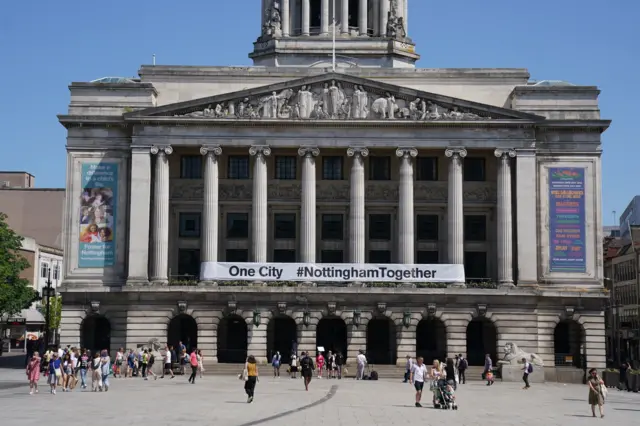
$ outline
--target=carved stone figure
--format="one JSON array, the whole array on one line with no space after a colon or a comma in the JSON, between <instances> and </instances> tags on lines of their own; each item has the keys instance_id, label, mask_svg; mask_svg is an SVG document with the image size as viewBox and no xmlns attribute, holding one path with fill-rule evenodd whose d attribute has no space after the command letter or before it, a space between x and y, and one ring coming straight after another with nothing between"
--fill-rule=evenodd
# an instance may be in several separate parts
<instances>
[{"instance_id":1,"label":"carved stone figure","mask_svg":"<svg viewBox=\"0 0 640 426\"><path fill-rule=\"evenodd\" d=\"M519 348L517 344L512 342L508 342L505 344L504 351L505 354L503 359L498 361L498 365L514 365L521 364L523 358L534 365L542 367L544 363L540 356L534 353L529 353L525 352Z\"/></svg>"},{"instance_id":2,"label":"carved stone figure","mask_svg":"<svg viewBox=\"0 0 640 426\"><path fill-rule=\"evenodd\" d=\"M411 119L416 120L424 120L427 114L427 109L426 102L418 98L410 103L409 106L409 115Z\"/></svg>"},{"instance_id":3,"label":"carved stone figure","mask_svg":"<svg viewBox=\"0 0 640 426\"><path fill-rule=\"evenodd\" d=\"M325 82L322 92L321 96L322 102L323 111L328 115L330 114L329 108L330 106L330 91L329 84Z\"/></svg>"},{"instance_id":4,"label":"carved stone figure","mask_svg":"<svg viewBox=\"0 0 640 426\"><path fill-rule=\"evenodd\" d=\"M352 99L352 105L351 112L352 118L360 119L364 119L368 117L369 111L369 99L368 94L362 86L355 86L354 93Z\"/></svg>"},{"instance_id":5,"label":"carved stone figure","mask_svg":"<svg viewBox=\"0 0 640 426\"><path fill-rule=\"evenodd\" d=\"M313 109L313 93L307 89L308 86L304 85L298 92L298 98L297 103L299 108L298 117L303 119L310 118L311 113Z\"/></svg>"},{"instance_id":6,"label":"carved stone figure","mask_svg":"<svg viewBox=\"0 0 640 426\"><path fill-rule=\"evenodd\" d=\"M387 37L395 39L403 39L407 37L406 31L404 27L404 19L398 15L398 0L391 0L390 11L388 12L387 29L386 27Z\"/></svg>"},{"instance_id":7,"label":"carved stone figure","mask_svg":"<svg viewBox=\"0 0 640 426\"><path fill-rule=\"evenodd\" d=\"M379 116L376 118L386 119L384 118L395 119L395 113L398 109L395 97L388 93L387 92L384 98L379 98L374 101L372 105L372 111Z\"/></svg>"},{"instance_id":8,"label":"carved stone figure","mask_svg":"<svg viewBox=\"0 0 640 426\"><path fill-rule=\"evenodd\" d=\"M279 36L282 34L281 27L282 25L280 11L280 6L278 0L273 0L270 7L267 9L265 22L263 30L263 36Z\"/></svg>"},{"instance_id":9,"label":"carved stone figure","mask_svg":"<svg viewBox=\"0 0 640 426\"><path fill-rule=\"evenodd\" d=\"M324 102L321 101L317 102L313 109L313 110L310 115L311 120L312 119L325 119L329 118L329 116L324 110L323 103Z\"/></svg>"},{"instance_id":10,"label":"carved stone figure","mask_svg":"<svg viewBox=\"0 0 640 426\"><path fill-rule=\"evenodd\" d=\"M333 80L329 89L329 93L330 97L329 102L329 110L327 111L331 119L339 118L338 117L340 110L345 98L345 94L341 87L336 85L335 79Z\"/></svg>"}]
</instances>

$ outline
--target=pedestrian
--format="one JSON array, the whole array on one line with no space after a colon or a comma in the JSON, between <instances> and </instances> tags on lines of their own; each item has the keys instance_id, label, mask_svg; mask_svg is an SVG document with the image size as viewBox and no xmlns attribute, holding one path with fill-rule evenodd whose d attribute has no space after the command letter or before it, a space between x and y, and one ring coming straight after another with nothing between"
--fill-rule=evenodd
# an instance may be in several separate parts
<instances>
[{"instance_id":1,"label":"pedestrian","mask_svg":"<svg viewBox=\"0 0 640 426\"><path fill-rule=\"evenodd\" d=\"M459 354L458 370L459 376L459 383L464 384L466 384L466 374L465 374L468 367L468 361L461 355L463 354Z\"/></svg>"},{"instance_id":2,"label":"pedestrian","mask_svg":"<svg viewBox=\"0 0 640 426\"><path fill-rule=\"evenodd\" d=\"M406 357L405 373L404 376L403 383L405 383L409 382L413 365L414 363L412 358L411 355L407 354Z\"/></svg>"},{"instance_id":3,"label":"pedestrian","mask_svg":"<svg viewBox=\"0 0 640 426\"><path fill-rule=\"evenodd\" d=\"M147 371L149 359L149 354L146 348L143 350L142 361L142 376L144 380L148 380L147 375Z\"/></svg>"},{"instance_id":4,"label":"pedestrian","mask_svg":"<svg viewBox=\"0 0 640 426\"><path fill-rule=\"evenodd\" d=\"M342 371L344 363L344 358L341 352L339 351L338 351L335 358L335 362L336 366L338 380L342 378Z\"/></svg>"},{"instance_id":5,"label":"pedestrian","mask_svg":"<svg viewBox=\"0 0 640 426\"><path fill-rule=\"evenodd\" d=\"M336 378L336 374L337 370L335 360L335 353L334 355L332 351L329 351L327 359L327 374L329 379Z\"/></svg>"},{"instance_id":6,"label":"pedestrian","mask_svg":"<svg viewBox=\"0 0 640 426\"><path fill-rule=\"evenodd\" d=\"M116 355L115 365L114 372L114 378L117 377L122 377L122 369L124 358L124 349L120 347Z\"/></svg>"},{"instance_id":7,"label":"pedestrian","mask_svg":"<svg viewBox=\"0 0 640 426\"><path fill-rule=\"evenodd\" d=\"M165 350L164 362L164 366L161 378L165 378L164 377L167 371L170 373L172 379L175 377L173 372L172 365L172 347L168 345L167 346Z\"/></svg>"},{"instance_id":8,"label":"pedestrian","mask_svg":"<svg viewBox=\"0 0 640 426\"><path fill-rule=\"evenodd\" d=\"M99 354L95 351L92 361L91 365L92 371L92 391L95 392L102 389L101 375L100 368L100 358Z\"/></svg>"},{"instance_id":9,"label":"pedestrian","mask_svg":"<svg viewBox=\"0 0 640 426\"><path fill-rule=\"evenodd\" d=\"M186 367L190 362L190 354L186 352L188 351L184 348L181 353L181 358L180 362L181 370L181 374L184 375L186 374Z\"/></svg>"},{"instance_id":10,"label":"pedestrian","mask_svg":"<svg viewBox=\"0 0 640 426\"><path fill-rule=\"evenodd\" d=\"M485 363L482 378L487 381L487 386L491 386L494 383L493 378L492 370L493 370L491 358L489 354L486 354L485 359ZM488 378L489 373L491 373L491 379Z\"/></svg>"},{"instance_id":11,"label":"pedestrian","mask_svg":"<svg viewBox=\"0 0 640 426\"><path fill-rule=\"evenodd\" d=\"M191 367L192 372L190 376L188 381L192 384L195 384L196 375L197 375L198 364L196 350L197 349L193 348L189 357L189 363Z\"/></svg>"},{"instance_id":12,"label":"pedestrian","mask_svg":"<svg viewBox=\"0 0 640 426\"><path fill-rule=\"evenodd\" d=\"M448 384L451 385L454 390L457 389L457 380L455 372L455 365L453 359L449 358L448 358L446 362L445 370L446 378Z\"/></svg>"},{"instance_id":13,"label":"pedestrian","mask_svg":"<svg viewBox=\"0 0 640 426\"><path fill-rule=\"evenodd\" d=\"M278 350L272 357L272 362L273 372L274 378L278 377L279 379L280 375L281 356Z\"/></svg>"},{"instance_id":14,"label":"pedestrian","mask_svg":"<svg viewBox=\"0 0 640 426\"><path fill-rule=\"evenodd\" d=\"M39 351L34 351L31 358L28 362L26 368L26 374L29 381L30 390L29 394L38 393L38 383L40 375L40 364Z\"/></svg>"},{"instance_id":15,"label":"pedestrian","mask_svg":"<svg viewBox=\"0 0 640 426\"><path fill-rule=\"evenodd\" d=\"M87 371L89 367L89 357L86 349L83 349L80 357L78 363L77 369L80 374L81 386L82 390L87 388L86 381Z\"/></svg>"},{"instance_id":16,"label":"pedestrian","mask_svg":"<svg viewBox=\"0 0 640 426\"><path fill-rule=\"evenodd\" d=\"M251 354L247 359L244 373L245 377L245 381L244 388L247 395L247 403L251 403L254 399L256 383L257 383L259 379L259 375L257 363L255 357Z\"/></svg>"},{"instance_id":17,"label":"pedestrian","mask_svg":"<svg viewBox=\"0 0 640 426\"><path fill-rule=\"evenodd\" d=\"M301 374L304 380L305 390L308 391L309 387L315 367L312 358L308 356L307 352L302 352L301 357L300 366L301 364Z\"/></svg>"},{"instance_id":18,"label":"pedestrian","mask_svg":"<svg viewBox=\"0 0 640 426\"><path fill-rule=\"evenodd\" d=\"M109 376L111 372L111 361L107 350L105 348L100 355L100 369L102 386L101 390L102 392L103 388L106 393L109 389Z\"/></svg>"},{"instance_id":19,"label":"pedestrian","mask_svg":"<svg viewBox=\"0 0 640 426\"><path fill-rule=\"evenodd\" d=\"M48 382L51 388L51 392L54 396L56 393L56 388L60 381L62 376L62 369L61 371L62 363L59 357L57 352L52 352L52 358L49 364L49 375Z\"/></svg>"},{"instance_id":20,"label":"pedestrian","mask_svg":"<svg viewBox=\"0 0 640 426\"><path fill-rule=\"evenodd\" d=\"M290 375L292 379L296 379L297 378L298 366L298 360L297 356L295 352L294 351L291 355L290 364Z\"/></svg>"},{"instance_id":21,"label":"pedestrian","mask_svg":"<svg viewBox=\"0 0 640 426\"><path fill-rule=\"evenodd\" d=\"M421 407L421 398L424 386L424 383L427 376L427 369L426 365L424 365L422 357L418 357L415 364L413 364L409 373L409 380L411 384L413 384L416 391L415 400L415 407Z\"/></svg>"},{"instance_id":22,"label":"pedestrian","mask_svg":"<svg viewBox=\"0 0 640 426\"><path fill-rule=\"evenodd\" d=\"M600 413L601 418L605 417L604 416L604 406L606 390L603 380L599 377L595 368L589 369L589 378L587 382L589 389L589 395L588 400L590 407L591 405L592 416L596 418L595 407L598 406Z\"/></svg>"},{"instance_id":23,"label":"pedestrian","mask_svg":"<svg viewBox=\"0 0 640 426\"><path fill-rule=\"evenodd\" d=\"M629 384L628 372L630 368L630 362L628 359L627 362L622 363L621 368L620 366L619 383L620 381L619 386L618 385L619 390L627 390L629 393L631 390Z\"/></svg>"},{"instance_id":24,"label":"pedestrian","mask_svg":"<svg viewBox=\"0 0 640 426\"><path fill-rule=\"evenodd\" d=\"M322 373L325 363L325 359L322 352L319 352L316 359L316 363L318 371L318 379L322 379Z\"/></svg>"},{"instance_id":25,"label":"pedestrian","mask_svg":"<svg viewBox=\"0 0 640 426\"><path fill-rule=\"evenodd\" d=\"M203 372L205 371L204 366L204 358L201 350L198 350L197 353L198 367L199 377L202 378L203 376Z\"/></svg>"},{"instance_id":26,"label":"pedestrian","mask_svg":"<svg viewBox=\"0 0 640 426\"><path fill-rule=\"evenodd\" d=\"M524 357L523 356L522 361L524 365L523 369L523 381L526 385L522 389L528 390L530 387L529 380L529 376L533 371L533 367L531 363Z\"/></svg>"},{"instance_id":27,"label":"pedestrian","mask_svg":"<svg viewBox=\"0 0 640 426\"><path fill-rule=\"evenodd\" d=\"M363 379L365 367L367 363L367 359L365 355L363 350L360 350L359 353L356 358L357 364L356 376L356 380L360 380Z\"/></svg>"},{"instance_id":28,"label":"pedestrian","mask_svg":"<svg viewBox=\"0 0 640 426\"><path fill-rule=\"evenodd\" d=\"M71 384L73 376L73 367L71 359L71 355L68 351L64 356L62 364L63 364L62 372L63 372L62 380L63 392L71 391Z\"/></svg>"},{"instance_id":29,"label":"pedestrian","mask_svg":"<svg viewBox=\"0 0 640 426\"><path fill-rule=\"evenodd\" d=\"M157 376L154 372L153 370L153 366L155 362L155 357L153 352L150 348L148 351L148 358L146 370L147 378L150 375L154 377L154 380L157 380Z\"/></svg>"}]
</instances>

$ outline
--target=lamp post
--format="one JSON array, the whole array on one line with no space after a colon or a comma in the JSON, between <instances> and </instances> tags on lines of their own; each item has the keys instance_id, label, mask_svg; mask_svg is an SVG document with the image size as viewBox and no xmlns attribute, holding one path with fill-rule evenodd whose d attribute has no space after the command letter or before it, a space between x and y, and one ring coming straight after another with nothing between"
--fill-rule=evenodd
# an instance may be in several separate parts
<instances>
[{"instance_id":1,"label":"lamp post","mask_svg":"<svg viewBox=\"0 0 640 426\"><path fill-rule=\"evenodd\" d=\"M51 268L49 268L47 282L46 281L47 286L42 289L42 296L47 298L46 299L45 327L45 350L49 348L50 342L50 301L51 297L55 296L55 288L52 287L51 274Z\"/></svg>"},{"instance_id":2,"label":"lamp post","mask_svg":"<svg viewBox=\"0 0 640 426\"><path fill-rule=\"evenodd\" d=\"M615 358L618 368L621 364L621 356L620 358L621 346L619 324L619 306L617 299L616 280L615 282L616 272L616 264L612 264L612 278L603 278L611 283L611 289L609 306L611 310L612 336L614 340L612 342L612 348L615 352Z\"/></svg>"}]
</instances>

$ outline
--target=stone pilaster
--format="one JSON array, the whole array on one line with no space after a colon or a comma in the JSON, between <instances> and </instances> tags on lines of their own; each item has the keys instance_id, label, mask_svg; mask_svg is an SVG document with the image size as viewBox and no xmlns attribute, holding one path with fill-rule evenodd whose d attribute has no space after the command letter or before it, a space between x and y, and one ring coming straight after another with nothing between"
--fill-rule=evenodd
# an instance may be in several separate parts
<instances>
[{"instance_id":1,"label":"stone pilaster","mask_svg":"<svg viewBox=\"0 0 640 426\"><path fill-rule=\"evenodd\" d=\"M448 264L464 264L464 221L463 198L463 172L462 159L467 156L467 151L462 148L450 148L445 151L445 156L451 159L449 166L448 185ZM465 283L454 283L455 286L463 286Z\"/></svg>"},{"instance_id":2,"label":"stone pilaster","mask_svg":"<svg viewBox=\"0 0 640 426\"><path fill-rule=\"evenodd\" d=\"M297 325L297 339L298 347L297 354L299 357L302 352L306 352L310 353L312 357L315 357L317 351L316 342L316 336L317 324L313 323L309 324L309 326L305 326L299 322Z\"/></svg>"},{"instance_id":3,"label":"stone pilaster","mask_svg":"<svg viewBox=\"0 0 640 426\"><path fill-rule=\"evenodd\" d=\"M329 0L321 0L321 34L325 36L329 34L329 19L330 21L329 12Z\"/></svg>"},{"instance_id":4,"label":"stone pilaster","mask_svg":"<svg viewBox=\"0 0 640 426\"><path fill-rule=\"evenodd\" d=\"M341 0L342 5L341 20L341 32L344 36L349 34L349 1L347 1L343 0L342 2Z\"/></svg>"},{"instance_id":5,"label":"stone pilaster","mask_svg":"<svg viewBox=\"0 0 640 426\"><path fill-rule=\"evenodd\" d=\"M300 261L306 263L312 263L316 262L316 168L315 158L319 155L319 149L315 147L302 147L298 150L298 154L303 157L302 164L301 215L301 252Z\"/></svg>"},{"instance_id":6,"label":"stone pilaster","mask_svg":"<svg viewBox=\"0 0 640 426\"><path fill-rule=\"evenodd\" d=\"M281 0L282 8L282 31L284 37L290 37L290 0Z\"/></svg>"},{"instance_id":7,"label":"stone pilaster","mask_svg":"<svg viewBox=\"0 0 640 426\"><path fill-rule=\"evenodd\" d=\"M356 147L347 149L347 155L353 158L350 179L350 210L349 221L350 259L351 263L365 263L365 183L364 158L368 156L369 152L367 148L361 147Z\"/></svg>"},{"instance_id":8,"label":"stone pilaster","mask_svg":"<svg viewBox=\"0 0 640 426\"><path fill-rule=\"evenodd\" d=\"M310 36L310 0L302 0L301 10L302 20L302 36Z\"/></svg>"},{"instance_id":9,"label":"stone pilaster","mask_svg":"<svg viewBox=\"0 0 640 426\"><path fill-rule=\"evenodd\" d=\"M218 258L218 201L219 181L218 158L222 153L221 146L202 146L199 151L204 157L204 197L202 220L201 255L201 262L217 262Z\"/></svg>"},{"instance_id":10,"label":"stone pilaster","mask_svg":"<svg viewBox=\"0 0 640 426\"><path fill-rule=\"evenodd\" d=\"M408 36L408 22L409 8L408 4L409 0L403 0L403 15L404 27L405 31L407 34Z\"/></svg>"},{"instance_id":11,"label":"stone pilaster","mask_svg":"<svg viewBox=\"0 0 640 426\"><path fill-rule=\"evenodd\" d=\"M517 279L518 287L531 286L536 286L538 282L538 253L537 230L538 211L537 197L531 195L537 192L537 167L535 150L517 150L516 169L516 188L515 195L516 199L517 259L516 263L518 268Z\"/></svg>"},{"instance_id":12,"label":"stone pilaster","mask_svg":"<svg viewBox=\"0 0 640 426\"><path fill-rule=\"evenodd\" d=\"M361 324L357 327L351 323L347 325L347 342L348 346L346 355L349 367L351 375L355 376L356 358L360 350L366 350L366 339L367 321L363 318Z\"/></svg>"},{"instance_id":13,"label":"stone pilaster","mask_svg":"<svg viewBox=\"0 0 640 426\"><path fill-rule=\"evenodd\" d=\"M516 156L515 150L510 150L496 149L494 153L499 160L498 180L497 185L498 211L497 245L498 251L498 281L500 286L505 287L514 287L513 276L513 264L512 255L513 251L512 242L513 235L512 228L512 207L511 174L511 159Z\"/></svg>"},{"instance_id":14,"label":"stone pilaster","mask_svg":"<svg viewBox=\"0 0 640 426\"><path fill-rule=\"evenodd\" d=\"M365 36L369 33L367 32L368 22L368 0L359 0L359 32L361 36Z\"/></svg>"},{"instance_id":15,"label":"stone pilaster","mask_svg":"<svg viewBox=\"0 0 640 426\"><path fill-rule=\"evenodd\" d=\"M414 258L415 235L414 228L414 181L413 158L417 157L418 151L414 148L397 148L396 154L400 159L399 184L399 197L398 234L399 241L398 248L399 253L398 262L404 264L414 264Z\"/></svg>"},{"instance_id":16,"label":"stone pilaster","mask_svg":"<svg viewBox=\"0 0 640 426\"><path fill-rule=\"evenodd\" d=\"M132 147L131 165L130 200L129 230L128 273L127 284L131 285L138 284L148 284L149 264L150 205L151 201L151 156L150 147Z\"/></svg>"},{"instance_id":17,"label":"stone pilaster","mask_svg":"<svg viewBox=\"0 0 640 426\"><path fill-rule=\"evenodd\" d=\"M252 146L249 150L250 155L255 157L253 172L252 227L252 235L253 239L252 250L252 261L258 263L267 263L268 226L267 193L268 177L266 161L266 157L270 155L271 149L267 146Z\"/></svg>"},{"instance_id":18,"label":"stone pilaster","mask_svg":"<svg viewBox=\"0 0 640 426\"><path fill-rule=\"evenodd\" d=\"M153 257L151 271L151 281L155 283L159 283L163 284L168 283L168 261L169 239L169 168L168 156L173 152L172 146L152 146L150 152L156 156L155 166L154 185L153 220L153 234L152 253Z\"/></svg>"},{"instance_id":19,"label":"stone pilaster","mask_svg":"<svg viewBox=\"0 0 640 426\"><path fill-rule=\"evenodd\" d=\"M256 359L258 363L263 363L267 362L267 323L263 320L260 325L256 325L249 319L248 328L248 340L247 355L253 355Z\"/></svg>"},{"instance_id":20,"label":"stone pilaster","mask_svg":"<svg viewBox=\"0 0 640 426\"><path fill-rule=\"evenodd\" d=\"M388 1L380 1L380 31L381 35L386 36L388 19L388 14L390 10L390 2Z\"/></svg>"},{"instance_id":21,"label":"stone pilaster","mask_svg":"<svg viewBox=\"0 0 640 426\"><path fill-rule=\"evenodd\" d=\"M397 343L397 358L396 365L401 366L406 366L406 355L416 356L416 333L417 325L411 324L408 328L403 325L397 326L397 331L396 335Z\"/></svg>"}]
</instances>

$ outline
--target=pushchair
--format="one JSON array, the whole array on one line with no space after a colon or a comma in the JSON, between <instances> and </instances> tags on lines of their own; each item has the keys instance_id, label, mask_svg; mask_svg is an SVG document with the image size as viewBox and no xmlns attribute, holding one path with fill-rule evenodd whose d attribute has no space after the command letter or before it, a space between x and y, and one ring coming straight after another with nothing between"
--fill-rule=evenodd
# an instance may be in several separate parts
<instances>
[{"instance_id":1,"label":"pushchair","mask_svg":"<svg viewBox=\"0 0 640 426\"><path fill-rule=\"evenodd\" d=\"M433 382L432 381L431 388L434 396L433 399L434 408L439 409L448 409L457 410L458 406L452 396L448 395L446 391L447 385L447 380L441 379Z\"/></svg>"}]
</instances>

